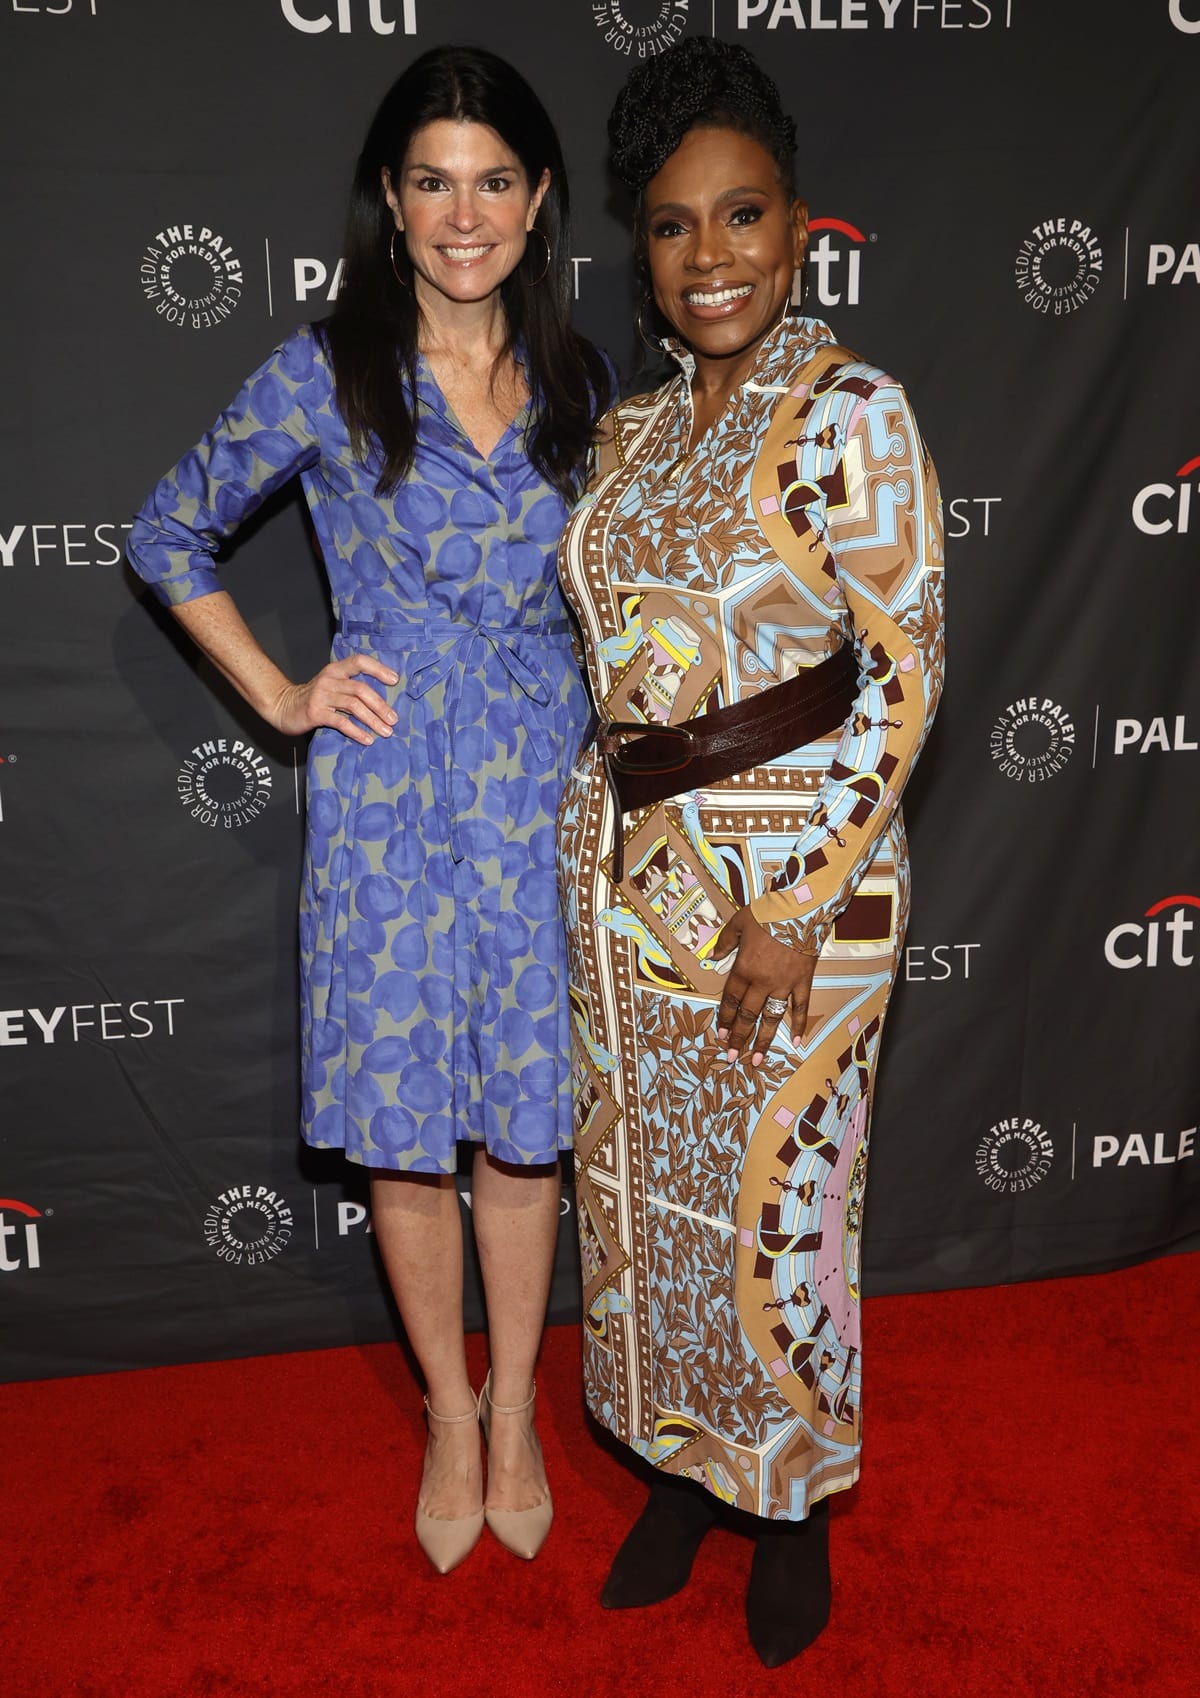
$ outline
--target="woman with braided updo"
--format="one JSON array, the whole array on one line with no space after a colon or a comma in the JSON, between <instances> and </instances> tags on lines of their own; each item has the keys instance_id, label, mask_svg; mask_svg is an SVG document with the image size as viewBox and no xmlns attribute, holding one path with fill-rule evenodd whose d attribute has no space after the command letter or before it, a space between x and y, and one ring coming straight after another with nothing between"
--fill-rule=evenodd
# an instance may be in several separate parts
<instances>
[{"instance_id":1,"label":"woman with braided updo","mask_svg":"<svg viewBox=\"0 0 1200 1698\"><path fill-rule=\"evenodd\" d=\"M636 195L636 258L646 294L638 321L678 363L674 379L608 414L591 483L564 536L559 567L581 627L601 729L567 782L559 817L575 1043L577 1180L584 1266L587 1400L595 1417L651 1467L650 1498L614 1563L601 1600L612 1609L656 1602L684 1586L703 1535L720 1514L755 1537L746 1615L753 1644L769 1667L793 1657L821 1631L830 1610L826 1499L857 1479L860 1435L859 1259L870 1091L908 910L908 868L899 799L941 693L941 512L934 472L899 384L837 343L823 322L789 313L808 228L793 182L794 129L771 82L744 49L693 36L633 70L609 120L614 169Z\"/></svg>"}]
</instances>

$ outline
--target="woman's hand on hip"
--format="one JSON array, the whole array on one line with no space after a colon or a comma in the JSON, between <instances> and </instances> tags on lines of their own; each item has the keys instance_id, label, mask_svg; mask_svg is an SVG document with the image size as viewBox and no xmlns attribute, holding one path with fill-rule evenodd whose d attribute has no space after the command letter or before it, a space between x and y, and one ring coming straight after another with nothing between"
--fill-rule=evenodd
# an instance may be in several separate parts
<instances>
[{"instance_id":1,"label":"woman's hand on hip","mask_svg":"<svg viewBox=\"0 0 1200 1698\"><path fill-rule=\"evenodd\" d=\"M362 681L364 675L392 686L399 682L396 672L369 655L358 654L329 663L308 683L289 685L281 691L268 718L276 728L288 736L300 736L321 726L335 728L362 745L371 745L376 735L391 736L397 715L376 691Z\"/></svg>"},{"instance_id":2,"label":"woman's hand on hip","mask_svg":"<svg viewBox=\"0 0 1200 1698\"><path fill-rule=\"evenodd\" d=\"M748 908L742 908L729 920L718 937L713 952L716 957L737 951L716 1016L717 1041L727 1046L730 1060L740 1057L752 1044L751 1061L757 1067L762 1061L785 1014L794 1039L798 1040L804 1029L817 956L802 953L774 939L753 917ZM788 1005L773 1012L765 1007L769 998Z\"/></svg>"}]
</instances>

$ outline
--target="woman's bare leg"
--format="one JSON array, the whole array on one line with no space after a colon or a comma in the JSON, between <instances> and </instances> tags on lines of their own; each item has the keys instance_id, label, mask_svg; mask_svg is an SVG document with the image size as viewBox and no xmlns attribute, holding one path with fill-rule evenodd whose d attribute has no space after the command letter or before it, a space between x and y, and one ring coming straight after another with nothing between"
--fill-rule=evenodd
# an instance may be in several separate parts
<instances>
[{"instance_id":1,"label":"woman's bare leg","mask_svg":"<svg viewBox=\"0 0 1200 1698\"><path fill-rule=\"evenodd\" d=\"M372 1221L389 1280L409 1342L424 1374L430 1406L440 1415L453 1416L469 1412L475 1405L466 1367L463 1322L463 1255L460 1207L453 1179L450 1175L410 1175L373 1172L371 1178ZM454 1519L479 1510L482 1490L480 1435L474 1421L457 1424L430 1422L420 1496L426 1513L436 1519Z\"/></svg>"},{"instance_id":2,"label":"woman's bare leg","mask_svg":"<svg viewBox=\"0 0 1200 1698\"><path fill-rule=\"evenodd\" d=\"M505 1415L494 1406L519 1406L529 1398L543 1329L558 1230L561 1188L558 1164L521 1169L494 1160L481 1149L475 1155L472 1182L472 1217L487 1302L491 1368L491 1411L488 1447L488 1504L490 1509L521 1510L534 1507L545 1498L546 1484L540 1449L532 1428L532 1410Z\"/></svg>"}]
</instances>

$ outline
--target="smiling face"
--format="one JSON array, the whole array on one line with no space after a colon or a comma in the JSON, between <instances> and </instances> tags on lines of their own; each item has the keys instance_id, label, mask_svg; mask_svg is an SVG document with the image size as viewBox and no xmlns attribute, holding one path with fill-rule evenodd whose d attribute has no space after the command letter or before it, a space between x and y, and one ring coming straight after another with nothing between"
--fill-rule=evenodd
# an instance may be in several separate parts
<instances>
[{"instance_id":1,"label":"smiling face","mask_svg":"<svg viewBox=\"0 0 1200 1698\"><path fill-rule=\"evenodd\" d=\"M764 336L783 317L808 240L804 202L788 200L770 153L755 139L729 128L699 128L690 130L647 185L644 199L647 252L654 299L660 311L701 363L735 361L750 366Z\"/></svg>"},{"instance_id":2,"label":"smiling face","mask_svg":"<svg viewBox=\"0 0 1200 1698\"><path fill-rule=\"evenodd\" d=\"M550 180L548 170L533 189L514 152L490 126L467 121L438 120L414 133L398 176L382 172L384 192L397 228L402 231L414 272L414 291L422 309L438 311L451 303L478 303L490 297L521 260L529 233Z\"/></svg>"}]
</instances>

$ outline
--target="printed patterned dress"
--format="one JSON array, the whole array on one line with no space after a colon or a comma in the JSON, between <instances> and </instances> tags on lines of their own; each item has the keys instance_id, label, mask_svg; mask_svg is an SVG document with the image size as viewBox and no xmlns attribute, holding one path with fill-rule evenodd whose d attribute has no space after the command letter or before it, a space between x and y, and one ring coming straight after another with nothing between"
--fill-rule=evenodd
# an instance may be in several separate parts
<instances>
[{"instance_id":1,"label":"printed patterned dress","mask_svg":"<svg viewBox=\"0 0 1200 1698\"><path fill-rule=\"evenodd\" d=\"M860 660L860 694L842 732L723 782L624 817L624 880L612 882L613 808L596 754L587 752L569 777L560 812L560 875L568 927L577 1112L576 1151L584 1281L586 1393L594 1416L649 1461L763 1517L804 1519L813 1503L857 1479L860 1438L860 1246L871 1083L908 910L908 865L898 798L935 710L942 680L942 531L934 471L899 385L836 344L821 322L788 320L766 339L749 380L691 454L690 355L673 383L617 409L620 465L597 477L563 537L559 569L583 630L588 667L601 719L673 722L755 695L853 641ZM762 1066L726 1062L714 1021L730 959L713 959L722 924L744 904L774 937L819 957L803 1041L793 1046L786 1017Z\"/></svg>"},{"instance_id":2,"label":"printed patterned dress","mask_svg":"<svg viewBox=\"0 0 1200 1698\"><path fill-rule=\"evenodd\" d=\"M303 326L254 374L208 434L157 487L130 534L129 558L165 602L176 604L220 588L212 553L271 492L299 472L327 569L338 626L332 657L372 653L400 674L394 689L370 680L399 715L393 735L365 748L330 727L316 731L309 749L307 831L300 914L304 1138L371 1166L413 1171L452 1171L458 1140L484 1143L497 1158L519 1165L550 1161L572 1141L565 949L555 875L555 812L589 712L556 576L555 556L567 509L525 458L523 412L485 462L466 437L423 361L418 373L419 433L414 470L392 498L374 494L377 465L356 462L335 401L331 369L317 334Z\"/></svg>"}]
</instances>

